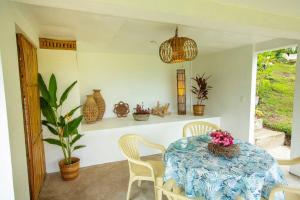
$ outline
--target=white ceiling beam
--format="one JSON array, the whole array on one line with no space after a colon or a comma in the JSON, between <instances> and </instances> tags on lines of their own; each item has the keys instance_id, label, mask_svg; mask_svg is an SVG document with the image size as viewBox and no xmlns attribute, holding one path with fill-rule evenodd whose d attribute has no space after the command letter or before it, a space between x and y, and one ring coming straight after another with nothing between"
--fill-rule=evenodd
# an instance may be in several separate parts
<instances>
[{"instance_id":1,"label":"white ceiling beam","mask_svg":"<svg viewBox=\"0 0 300 200\"><path fill-rule=\"evenodd\" d=\"M210 29L243 33L252 33L270 36L284 37L296 39L300 39L300 19L286 16L276 15L261 11L247 8L243 8L230 5L225 5L214 1L206 0L191 0L187 1L181 0L133 0L129 1L119 0L37 0L11 0L11 1L36 5L43 6L61 8L107 15L146 20L185 25L195 27L208 28Z\"/></svg>"}]
</instances>

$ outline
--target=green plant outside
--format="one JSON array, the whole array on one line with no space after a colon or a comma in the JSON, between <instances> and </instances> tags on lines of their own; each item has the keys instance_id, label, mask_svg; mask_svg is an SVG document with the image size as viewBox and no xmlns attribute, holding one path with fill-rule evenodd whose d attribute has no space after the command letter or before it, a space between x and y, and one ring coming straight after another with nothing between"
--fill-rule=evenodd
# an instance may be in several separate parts
<instances>
[{"instance_id":1,"label":"green plant outside","mask_svg":"<svg viewBox=\"0 0 300 200\"><path fill-rule=\"evenodd\" d=\"M264 68L260 68L260 64L258 61L257 82L257 94L260 98L259 103L256 108L263 113L264 126L271 129L279 131L284 132L288 135L292 134L291 133L292 121L295 80L296 71L295 67L295 63L289 63L284 60L281 56L277 57L273 55L277 52L275 52L267 60L272 60L270 64ZM266 54L270 56L270 53Z\"/></svg>"},{"instance_id":2,"label":"green plant outside","mask_svg":"<svg viewBox=\"0 0 300 200\"><path fill-rule=\"evenodd\" d=\"M48 129L54 136L54 138L46 138L43 140L51 144L59 146L62 150L64 158L66 164L71 164L72 152L81 148L85 147L85 145L76 145L74 144L83 136L78 133L78 127L82 120L82 115L81 115L73 119L73 114L82 106L79 106L64 114L62 112L63 105L68 96L69 93L78 81L73 82L63 93L59 99L57 97L57 84L55 76L52 74L50 78L48 88L44 81L42 76L38 73L38 82L41 95L40 98L40 103L42 114L45 118L42 122L42 125L48 128Z\"/></svg>"}]
</instances>

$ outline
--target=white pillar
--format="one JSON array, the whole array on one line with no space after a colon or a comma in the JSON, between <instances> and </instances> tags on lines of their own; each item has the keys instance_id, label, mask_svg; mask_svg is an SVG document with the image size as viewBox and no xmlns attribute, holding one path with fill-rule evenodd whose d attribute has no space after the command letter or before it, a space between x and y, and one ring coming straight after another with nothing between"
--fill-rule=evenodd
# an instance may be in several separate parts
<instances>
[{"instance_id":1,"label":"white pillar","mask_svg":"<svg viewBox=\"0 0 300 200\"><path fill-rule=\"evenodd\" d=\"M300 42L298 42L298 51L296 67L296 71L295 90L294 100L293 117L292 135L291 142L291 158L299 157L300 155L300 51L299 46L300 48ZM290 172L296 175L300 176L300 165L295 166L291 167Z\"/></svg>"},{"instance_id":2,"label":"white pillar","mask_svg":"<svg viewBox=\"0 0 300 200\"><path fill-rule=\"evenodd\" d=\"M7 120L7 114L5 98L4 91L3 73L2 71L1 54L0 56L0 109L0 161L0 181L1 179L0 189L1 199L9 200L13 200L14 198L13 178L12 171L11 154L10 150L9 135Z\"/></svg>"}]
</instances>

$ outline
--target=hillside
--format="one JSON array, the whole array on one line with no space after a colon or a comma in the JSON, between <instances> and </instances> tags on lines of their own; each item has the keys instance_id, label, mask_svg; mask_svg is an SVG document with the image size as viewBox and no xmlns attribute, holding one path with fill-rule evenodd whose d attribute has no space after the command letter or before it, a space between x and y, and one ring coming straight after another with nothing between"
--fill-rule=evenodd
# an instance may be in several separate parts
<instances>
[{"instance_id":1,"label":"hillside","mask_svg":"<svg viewBox=\"0 0 300 200\"><path fill-rule=\"evenodd\" d=\"M258 71L257 76L257 93L260 98L259 103L256 108L257 110L262 111L264 122L264 126L275 130L282 131L289 135L291 134L291 129L293 106L295 79L296 70L295 69L295 64L285 64L276 62L264 70Z\"/></svg>"}]
</instances>

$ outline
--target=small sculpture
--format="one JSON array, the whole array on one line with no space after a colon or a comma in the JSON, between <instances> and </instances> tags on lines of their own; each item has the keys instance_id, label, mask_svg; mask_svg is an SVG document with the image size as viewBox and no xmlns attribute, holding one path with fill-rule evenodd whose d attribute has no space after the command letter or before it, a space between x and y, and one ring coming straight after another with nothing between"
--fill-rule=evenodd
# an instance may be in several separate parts
<instances>
[{"instance_id":1,"label":"small sculpture","mask_svg":"<svg viewBox=\"0 0 300 200\"><path fill-rule=\"evenodd\" d=\"M171 113L168 111L169 107L170 104L168 103L164 105L161 106L159 102L160 101L158 101L156 106L153 109L152 107L151 113L152 115L156 115L161 117L165 117L167 115Z\"/></svg>"},{"instance_id":2,"label":"small sculpture","mask_svg":"<svg viewBox=\"0 0 300 200\"><path fill-rule=\"evenodd\" d=\"M119 103L114 105L114 109L113 111L117 116L118 118L127 117L127 116L130 111L129 106L128 104L123 102L124 101L120 101Z\"/></svg>"}]
</instances>

